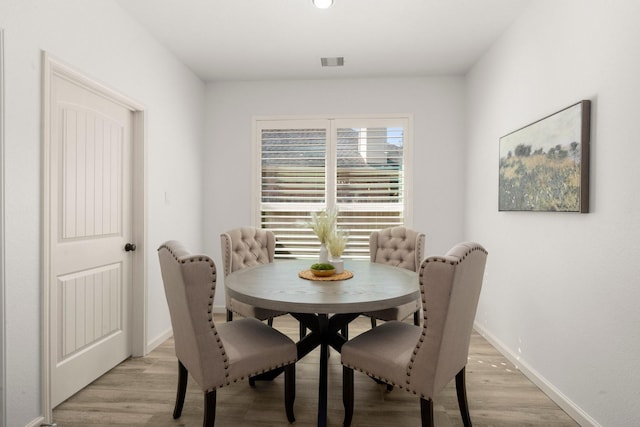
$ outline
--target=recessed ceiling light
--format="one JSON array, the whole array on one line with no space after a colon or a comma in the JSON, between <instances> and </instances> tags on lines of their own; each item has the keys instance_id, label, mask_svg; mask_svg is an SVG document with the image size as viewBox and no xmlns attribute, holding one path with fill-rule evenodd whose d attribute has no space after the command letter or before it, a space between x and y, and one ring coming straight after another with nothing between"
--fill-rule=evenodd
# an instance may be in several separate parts
<instances>
[{"instance_id":1,"label":"recessed ceiling light","mask_svg":"<svg viewBox=\"0 0 640 427\"><path fill-rule=\"evenodd\" d=\"M322 67L328 67L343 66L344 64L344 57L322 57L321 59L321 63Z\"/></svg>"},{"instance_id":2,"label":"recessed ceiling light","mask_svg":"<svg viewBox=\"0 0 640 427\"><path fill-rule=\"evenodd\" d=\"M332 6L333 2L333 0L312 0L313 5L318 8L322 9L326 9Z\"/></svg>"}]
</instances>

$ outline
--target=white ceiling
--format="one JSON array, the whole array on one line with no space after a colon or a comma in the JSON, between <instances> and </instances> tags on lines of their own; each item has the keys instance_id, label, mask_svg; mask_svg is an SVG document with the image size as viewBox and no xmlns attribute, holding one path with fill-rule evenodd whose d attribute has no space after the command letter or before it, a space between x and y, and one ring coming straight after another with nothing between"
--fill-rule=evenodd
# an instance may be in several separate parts
<instances>
[{"instance_id":1,"label":"white ceiling","mask_svg":"<svg viewBox=\"0 0 640 427\"><path fill-rule=\"evenodd\" d=\"M334 5L328 10L315 9L309 0L116 0L122 7L204 81L290 79L352 78L464 74L527 6L531 0L334 0ZM321 68L320 57L344 56L344 67Z\"/></svg>"}]
</instances>

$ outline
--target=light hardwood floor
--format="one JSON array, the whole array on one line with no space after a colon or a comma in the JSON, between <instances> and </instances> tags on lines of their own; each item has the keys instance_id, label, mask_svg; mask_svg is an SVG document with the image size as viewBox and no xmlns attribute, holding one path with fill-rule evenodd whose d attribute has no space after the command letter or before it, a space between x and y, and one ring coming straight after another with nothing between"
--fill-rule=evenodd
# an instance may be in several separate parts
<instances>
[{"instance_id":1,"label":"light hardwood floor","mask_svg":"<svg viewBox=\"0 0 640 427\"><path fill-rule=\"evenodd\" d=\"M194 382L190 380L182 416L179 420L173 420L172 415L177 382L177 363L173 350L173 340L169 339L146 357L127 360L57 407L53 412L54 421L61 427L136 426L202 426L203 395ZM474 332L467 366L467 390L472 422L475 427L517 426L574 427L578 425L564 412L478 334ZM258 382L256 388L250 388L246 381L218 390L216 426L251 427L287 426L283 400L283 381L280 377L271 383ZM369 378L356 372L355 377L355 405L352 427L407 427L420 425L419 398L397 388L389 393ZM299 427L316 426L318 363L319 351L315 350L296 364L296 380L295 425ZM341 426L343 417L340 355L332 349L329 361L329 395L328 410L329 426ZM437 427L462 427L457 404L454 381L434 399L435 423ZM296 340L298 333L298 323L288 315L274 319L274 327ZM350 324L350 335L354 336L369 328L369 318L361 317ZM224 321L222 316L216 315L216 321Z\"/></svg>"}]
</instances>

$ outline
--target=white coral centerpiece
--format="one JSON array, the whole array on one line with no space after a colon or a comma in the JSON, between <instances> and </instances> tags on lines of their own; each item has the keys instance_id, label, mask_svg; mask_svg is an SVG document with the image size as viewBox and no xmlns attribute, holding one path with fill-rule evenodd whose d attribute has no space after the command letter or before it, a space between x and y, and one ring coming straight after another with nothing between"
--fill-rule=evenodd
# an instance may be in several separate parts
<instances>
[{"instance_id":1,"label":"white coral centerpiece","mask_svg":"<svg viewBox=\"0 0 640 427\"><path fill-rule=\"evenodd\" d=\"M332 259L340 259L345 249L347 242L347 234L343 231L336 228L329 236L327 240L327 247Z\"/></svg>"},{"instance_id":2,"label":"white coral centerpiece","mask_svg":"<svg viewBox=\"0 0 640 427\"><path fill-rule=\"evenodd\" d=\"M318 212L313 212L311 215L311 221L309 225L320 241L321 245L320 247L319 260L320 263L324 263L328 262L328 250L326 244L329 238L334 231L337 219L337 211L325 209Z\"/></svg>"},{"instance_id":3,"label":"white coral centerpiece","mask_svg":"<svg viewBox=\"0 0 640 427\"><path fill-rule=\"evenodd\" d=\"M337 219L337 211L325 209L321 211L311 213L311 221L309 225L322 244L326 244L330 236L334 231Z\"/></svg>"}]
</instances>

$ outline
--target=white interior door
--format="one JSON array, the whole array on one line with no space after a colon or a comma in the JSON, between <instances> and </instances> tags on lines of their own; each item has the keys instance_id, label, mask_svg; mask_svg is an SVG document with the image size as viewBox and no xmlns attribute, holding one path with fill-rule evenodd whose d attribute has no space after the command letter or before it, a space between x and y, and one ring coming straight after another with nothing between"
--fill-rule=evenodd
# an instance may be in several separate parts
<instances>
[{"instance_id":1,"label":"white interior door","mask_svg":"<svg viewBox=\"0 0 640 427\"><path fill-rule=\"evenodd\" d=\"M132 252L124 249L132 238L132 111L120 103L75 81L53 74L50 89L50 171L48 183L50 187L49 278L51 403L53 408L132 354L131 352Z\"/></svg>"}]
</instances>

